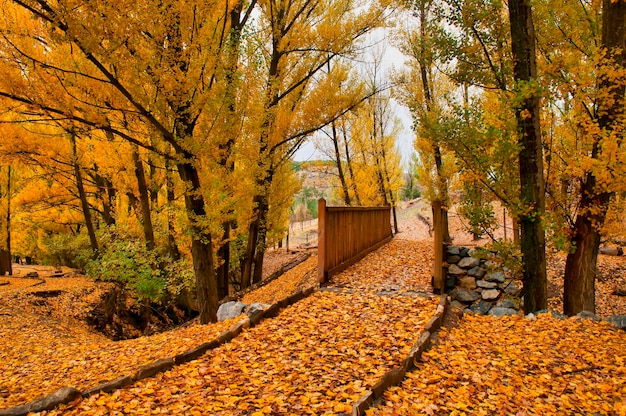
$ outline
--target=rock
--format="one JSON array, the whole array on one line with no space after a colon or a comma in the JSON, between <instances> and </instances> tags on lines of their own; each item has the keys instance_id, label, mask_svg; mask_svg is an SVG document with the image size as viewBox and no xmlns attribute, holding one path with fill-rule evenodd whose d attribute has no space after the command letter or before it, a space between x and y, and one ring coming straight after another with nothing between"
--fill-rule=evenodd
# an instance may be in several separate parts
<instances>
[{"instance_id":1,"label":"rock","mask_svg":"<svg viewBox=\"0 0 626 416\"><path fill-rule=\"evenodd\" d=\"M492 316L500 317L505 316L510 316L517 315L517 311L513 309L509 308L497 307L495 307L490 310L488 314Z\"/></svg>"},{"instance_id":2,"label":"rock","mask_svg":"<svg viewBox=\"0 0 626 416\"><path fill-rule=\"evenodd\" d=\"M543 309L538 311L537 310L536 315L550 313L553 318L559 319L563 319L567 318L567 316L552 310L547 309Z\"/></svg>"},{"instance_id":3,"label":"rock","mask_svg":"<svg viewBox=\"0 0 626 416\"><path fill-rule=\"evenodd\" d=\"M229 319L235 318L242 313L246 305L240 302L232 301L224 303L220 306L217 312L217 317L218 321L223 321Z\"/></svg>"},{"instance_id":4,"label":"rock","mask_svg":"<svg viewBox=\"0 0 626 416\"><path fill-rule=\"evenodd\" d=\"M469 251L471 251L467 248L462 248L461 250L460 248L459 255L462 257L468 257L469 255Z\"/></svg>"},{"instance_id":5,"label":"rock","mask_svg":"<svg viewBox=\"0 0 626 416\"><path fill-rule=\"evenodd\" d=\"M537 317L532 313L528 313L530 314L525 315L525 317L532 321L536 321L537 319Z\"/></svg>"},{"instance_id":6,"label":"rock","mask_svg":"<svg viewBox=\"0 0 626 416\"><path fill-rule=\"evenodd\" d=\"M446 262L450 264L457 264L461 259L461 257L457 255L451 255L446 258Z\"/></svg>"},{"instance_id":7,"label":"rock","mask_svg":"<svg viewBox=\"0 0 626 416\"><path fill-rule=\"evenodd\" d=\"M450 295L451 295L452 299L457 300L461 302L473 302L479 299L480 295L473 291L461 288L457 288L452 291Z\"/></svg>"},{"instance_id":8,"label":"rock","mask_svg":"<svg viewBox=\"0 0 626 416\"><path fill-rule=\"evenodd\" d=\"M597 322L598 322L602 319L592 312L584 310L580 312L576 315L576 316L583 319L591 319Z\"/></svg>"},{"instance_id":9,"label":"rock","mask_svg":"<svg viewBox=\"0 0 626 416\"><path fill-rule=\"evenodd\" d=\"M467 274L467 271L454 264L451 264L448 269L448 274L454 276L461 276Z\"/></svg>"},{"instance_id":10,"label":"rock","mask_svg":"<svg viewBox=\"0 0 626 416\"><path fill-rule=\"evenodd\" d=\"M492 282L484 280L477 280L476 283L477 286L482 288L489 289L493 289L497 288L498 284L496 282Z\"/></svg>"},{"instance_id":11,"label":"rock","mask_svg":"<svg viewBox=\"0 0 626 416\"><path fill-rule=\"evenodd\" d=\"M267 310L271 305L264 304L256 302L258 303L254 303L247 307L246 312L249 318L252 325L256 325L260 320L265 310Z\"/></svg>"},{"instance_id":12,"label":"rock","mask_svg":"<svg viewBox=\"0 0 626 416\"><path fill-rule=\"evenodd\" d=\"M481 302L471 305L469 309L473 311L475 313L481 315L485 315L489 312L492 307L492 304L483 300L479 301Z\"/></svg>"},{"instance_id":13,"label":"rock","mask_svg":"<svg viewBox=\"0 0 626 416\"><path fill-rule=\"evenodd\" d=\"M521 292L521 287L517 284L515 282L511 282L504 288L504 292L509 295L514 296L519 296Z\"/></svg>"},{"instance_id":14,"label":"rock","mask_svg":"<svg viewBox=\"0 0 626 416\"><path fill-rule=\"evenodd\" d=\"M507 308L512 309L519 310L519 304L513 300L511 299L506 299L499 301L496 306L499 307Z\"/></svg>"},{"instance_id":15,"label":"rock","mask_svg":"<svg viewBox=\"0 0 626 416\"><path fill-rule=\"evenodd\" d=\"M474 277L468 276L463 276L458 279L458 280L457 284L460 288L472 290L476 288L477 286L476 280Z\"/></svg>"},{"instance_id":16,"label":"rock","mask_svg":"<svg viewBox=\"0 0 626 416\"><path fill-rule=\"evenodd\" d=\"M484 300L493 300L499 297L500 293L501 292L497 289L488 289L482 291L481 295Z\"/></svg>"},{"instance_id":17,"label":"rock","mask_svg":"<svg viewBox=\"0 0 626 416\"><path fill-rule=\"evenodd\" d=\"M616 327L621 329L626 330L626 315L613 315L604 319L608 322L610 323Z\"/></svg>"},{"instance_id":18,"label":"rock","mask_svg":"<svg viewBox=\"0 0 626 416\"><path fill-rule=\"evenodd\" d=\"M456 278L453 276L448 276L445 281L446 289L453 289L456 285Z\"/></svg>"},{"instance_id":19,"label":"rock","mask_svg":"<svg viewBox=\"0 0 626 416\"><path fill-rule=\"evenodd\" d=\"M475 266L468 271L468 275L471 276L479 278L481 278L486 274L486 270L482 267L478 266Z\"/></svg>"},{"instance_id":20,"label":"rock","mask_svg":"<svg viewBox=\"0 0 626 416\"><path fill-rule=\"evenodd\" d=\"M447 254L450 255L459 255L460 251L459 247L455 246L451 246L447 248Z\"/></svg>"},{"instance_id":21,"label":"rock","mask_svg":"<svg viewBox=\"0 0 626 416\"><path fill-rule=\"evenodd\" d=\"M459 261L458 266L464 268L470 269L480 265L480 260L476 258L472 257L465 257Z\"/></svg>"},{"instance_id":22,"label":"rock","mask_svg":"<svg viewBox=\"0 0 626 416\"><path fill-rule=\"evenodd\" d=\"M487 274L484 276L484 280L492 282L503 283L505 282L505 278L503 273L498 271L496 272L491 272Z\"/></svg>"}]
</instances>

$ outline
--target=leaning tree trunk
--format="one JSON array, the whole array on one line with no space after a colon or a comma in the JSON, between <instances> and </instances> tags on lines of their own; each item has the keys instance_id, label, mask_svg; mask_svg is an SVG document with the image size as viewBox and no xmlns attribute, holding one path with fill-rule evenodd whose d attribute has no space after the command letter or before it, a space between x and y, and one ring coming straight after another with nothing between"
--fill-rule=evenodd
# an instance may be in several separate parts
<instances>
[{"instance_id":1,"label":"leaning tree trunk","mask_svg":"<svg viewBox=\"0 0 626 416\"><path fill-rule=\"evenodd\" d=\"M99 248L93 224L89 205L84 187L82 173L78 161L76 142L76 138L74 134L70 134L70 139L72 151L72 160L77 188L86 226L87 229L94 258L98 256L98 252Z\"/></svg>"},{"instance_id":2,"label":"leaning tree trunk","mask_svg":"<svg viewBox=\"0 0 626 416\"><path fill-rule=\"evenodd\" d=\"M155 247L155 242L153 226L151 218L150 199L150 195L146 180L145 170L142 162L140 158L138 146L134 146L133 149L132 155L135 168L135 175L138 183L139 199L141 211L142 224L146 248L152 251Z\"/></svg>"},{"instance_id":3,"label":"leaning tree trunk","mask_svg":"<svg viewBox=\"0 0 626 416\"><path fill-rule=\"evenodd\" d=\"M588 172L584 185L578 214L573 230L574 234L573 243L576 250L568 254L564 279L564 314L573 315L584 310L595 312L595 283L597 256L599 251L600 239L599 229L604 223L613 192L602 192L597 189L597 182L594 172ZM625 114L625 100L626 87L623 80L617 79L615 74L626 69L626 0L604 0L602 15L602 45L607 51L604 63L606 70L600 70L598 109L596 114L598 125L603 134L598 135L593 139L592 158L601 158L602 140L610 138L614 130L621 129ZM621 147L621 138L618 142Z\"/></svg>"},{"instance_id":4,"label":"leaning tree trunk","mask_svg":"<svg viewBox=\"0 0 626 416\"><path fill-rule=\"evenodd\" d=\"M540 121L540 102L538 92L531 93L525 92L520 104L515 109L516 118L520 137L519 167L521 200L527 212L520 218L521 226L521 250L523 258L524 300L524 308L527 313L547 308L547 283L545 249L545 233L541 221L545 208L545 184L543 174L543 158ZM531 6L528 0L509 0L509 17L511 28L511 43L514 66L514 79L519 84L527 84L537 79L535 47L535 37Z\"/></svg>"},{"instance_id":5,"label":"leaning tree trunk","mask_svg":"<svg viewBox=\"0 0 626 416\"><path fill-rule=\"evenodd\" d=\"M606 193L592 199L585 193L581 199L581 211L578 215L573 229L574 233L572 240L575 250L567 256L564 279L564 294L563 303L564 313L571 316L583 311L589 311L595 313L595 283L597 260L600 243L600 233L597 225L604 222L610 199L610 195ZM588 187L594 187L595 181L590 173L587 180Z\"/></svg>"}]
</instances>

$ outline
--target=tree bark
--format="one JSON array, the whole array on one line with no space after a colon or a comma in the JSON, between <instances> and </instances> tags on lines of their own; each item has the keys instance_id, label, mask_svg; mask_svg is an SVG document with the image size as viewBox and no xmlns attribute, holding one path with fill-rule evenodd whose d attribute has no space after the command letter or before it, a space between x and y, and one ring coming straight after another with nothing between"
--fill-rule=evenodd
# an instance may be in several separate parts
<instances>
[{"instance_id":1,"label":"tree bark","mask_svg":"<svg viewBox=\"0 0 626 416\"><path fill-rule=\"evenodd\" d=\"M75 134L70 134L70 139L72 150L72 160L77 188L86 226L87 228L94 259L98 256L99 247L98 242L96 237L89 205L84 187L82 173L78 163L78 159Z\"/></svg>"},{"instance_id":2,"label":"tree bark","mask_svg":"<svg viewBox=\"0 0 626 416\"><path fill-rule=\"evenodd\" d=\"M196 292L200 315L200 322L204 324L216 321L218 304L217 285L213 261L213 247L211 235L205 231L198 221L206 216L205 203L201 193L200 181L197 169L188 161L177 164L180 177L190 188L185 195L185 205L191 225L192 236L191 249L196 285ZM186 159L191 161L191 155L187 154Z\"/></svg>"},{"instance_id":3,"label":"tree bark","mask_svg":"<svg viewBox=\"0 0 626 416\"><path fill-rule=\"evenodd\" d=\"M540 103L538 92L530 93L526 92L515 112L520 138L521 149L519 153L519 164L521 200L526 210L524 215L520 217L521 229L521 250L523 258L524 302L524 310L528 313L547 308L547 282L545 252L545 233L542 223L542 217L545 210L545 184L543 174L543 158L540 121ZM514 76L519 89L537 80L537 73L535 47L535 37L531 6L529 0L509 0L509 17L511 28L511 44L514 63Z\"/></svg>"},{"instance_id":4,"label":"tree bark","mask_svg":"<svg viewBox=\"0 0 626 416\"><path fill-rule=\"evenodd\" d=\"M8 258L8 272L9 276L12 276L12 272L11 241L11 172L12 170L10 164L7 169L7 202L6 225L6 247Z\"/></svg>"},{"instance_id":5,"label":"tree bark","mask_svg":"<svg viewBox=\"0 0 626 416\"><path fill-rule=\"evenodd\" d=\"M335 161L337 168L342 190L344 197L344 201L347 206L351 206L351 201L345 175L344 173L342 161L338 143L339 139L335 122L331 123L332 135L331 139L333 143L334 153L335 157Z\"/></svg>"},{"instance_id":6,"label":"tree bark","mask_svg":"<svg viewBox=\"0 0 626 416\"><path fill-rule=\"evenodd\" d=\"M170 162L166 159L165 163L166 175L166 190L168 206L167 207L167 223L168 245L168 253L171 259L175 261L180 260L180 252L176 241L175 224L174 226L175 218L174 206L175 198L175 193Z\"/></svg>"},{"instance_id":7,"label":"tree bark","mask_svg":"<svg viewBox=\"0 0 626 416\"><path fill-rule=\"evenodd\" d=\"M143 230L146 248L152 251L155 247L155 243L153 226L151 218L150 201L150 195L146 180L145 170L139 154L139 150L137 146L134 145L132 155L135 168L134 170L138 185L139 197Z\"/></svg>"},{"instance_id":8,"label":"tree bark","mask_svg":"<svg viewBox=\"0 0 626 416\"><path fill-rule=\"evenodd\" d=\"M597 259L600 242L600 228L604 224L609 203L614 193L597 189L597 182L594 172L587 172L583 187L579 210L573 229L573 242L575 250L567 256L564 280L564 313L571 316L585 310L595 313L595 283ZM602 134L594 136L592 159L600 158L603 137L611 134L623 121L626 87L623 82L606 72L617 72L626 68L626 0L604 0L602 15L602 45L607 51L604 64L617 71L600 71L599 90L596 118Z\"/></svg>"}]
</instances>

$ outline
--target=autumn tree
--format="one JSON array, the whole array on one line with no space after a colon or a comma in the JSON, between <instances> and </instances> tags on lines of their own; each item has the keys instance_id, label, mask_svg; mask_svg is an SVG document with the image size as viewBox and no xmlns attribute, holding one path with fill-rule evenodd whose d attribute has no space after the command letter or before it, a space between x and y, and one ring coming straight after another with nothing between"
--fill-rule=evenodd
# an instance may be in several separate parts
<instances>
[{"instance_id":1,"label":"autumn tree","mask_svg":"<svg viewBox=\"0 0 626 416\"><path fill-rule=\"evenodd\" d=\"M301 0L294 2L270 0L261 4L263 34L268 37L261 42L264 61L264 96L257 122L259 131L257 136L258 162L255 171L256 179L251 219L248 228L247 244L242 269L242 283L244 287L261 279L267 232L267 217L270 205L269 194L276 170L289 159L307 137L347 112L371 92L366 91L358 96L348 96L342 93L341 85L346 80L344 70L337 76L333 71L325 72L329 62L340 56L348 56L355 53L358 41L373 28L382 25L388 13L386 2L373 4L364 8L348 0L333 2L314 0Z\"/></svg>"}]
</instances>

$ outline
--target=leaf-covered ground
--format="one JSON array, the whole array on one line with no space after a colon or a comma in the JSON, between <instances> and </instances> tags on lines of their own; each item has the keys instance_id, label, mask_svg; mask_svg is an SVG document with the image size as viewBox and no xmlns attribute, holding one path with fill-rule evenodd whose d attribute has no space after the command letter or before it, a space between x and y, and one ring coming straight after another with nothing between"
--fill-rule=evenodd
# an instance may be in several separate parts
<instances>
[{"instance_id":1,"label":"leaf-covered ground","mask_svg":"<svg viewBox=\"0 0 626 416\"><path fill-rule=\"evenodd\" d=\"M434 298L318 292L286 309L276 318L264 320L261 324L245 332L231 342L213 350L201 358L113 393L93 396L69 408L47 413L51 415L62 414L88 415L133 413L142 414L192 414L232 415L307 414L321 415L350 412L354 402L386 372L400 365L425 324L434 313L438 300Z\"/></svg>"},{"instance_id":2,"label":"leaf-covered ground","mask_svg":"<svg viewBox=\"0 0 626 416\"><path fill-rule=\"evenodd\" d=\"M242 302L246 304L251 304L257 302L265 304L272 304L298 291L317 286L317 267L318 257L314 255L308 259L286 272L279 278L247 294L242 298Z\"/></svg>"},{"instance_id":3,"label":"leaf-covered ground","mask_svg":"<svg viewBox=\"0 0 626 416\"><path fill-rule=\"evenodd\" d=\"M560 320L543 313L535 320L517 316L501 318L482 316L465 316L460 327L444 331L440 335L439 345L423 355L424 362L415 370L409 373L401 386L392 388L385 393L383 403L375 409L370 409L366 415L566 415L581 414L626 415L626 333L611 327L607 324L574 318Z\"/></svg>"},{"instance_id":4,"label":"leaf-covered ground","mask_svg":"<svg viewBox=\"0 0 626 416\"><path fill-rule=\"evenodd\" d=\"M123 341L114 342L92 331L71 317L61 318L62 310L69 311L74 307L80 315L80 305L71 305L72 296L61 296L50 298L42 298L31 292L59 290L69 293L81 293L87 296L95 292L80 292L84 288L93 287L93 283L86 278L47 279L46 284L28 288L25 292L14 289L0 292L0 409L22 404L66 386L86 389L121 376L132 374L139 366L147 364L157 359L172 356L188 350L204 342L210 341L235 323L231 321L205 326L194 325L146 337ZM45 301L47 307L42 310L40 304Z\"/></svg>"},{"instance_id":5,"label":"leaf-covered ground","mask_svg":"<svg viewBox=\"0 0 626 416\"><path fill-rule=\"evenodd\" d=\"M365 291L404 291L431 292L432 288L430 283L432 272L432 242L394 239L383 247L368 255L365 261L361 261L333 278L331 283L335 286Z\"/></svg>"}]
</instances>

